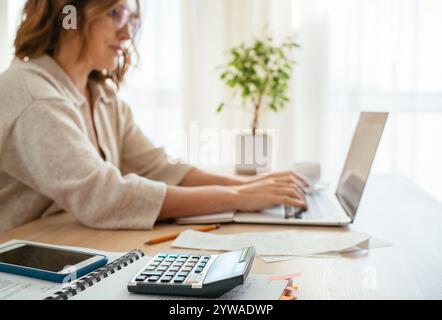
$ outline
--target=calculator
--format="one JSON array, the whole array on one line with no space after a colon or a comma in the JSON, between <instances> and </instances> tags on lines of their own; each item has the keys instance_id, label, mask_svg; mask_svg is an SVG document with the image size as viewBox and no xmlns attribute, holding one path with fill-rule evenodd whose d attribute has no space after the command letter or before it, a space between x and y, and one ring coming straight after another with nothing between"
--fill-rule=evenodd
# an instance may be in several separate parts
<instances>
[{"instance_id":1,"label":"calculator","mask_svg":"<svg viewBox=\"0 0 442 320\"><path fill-rule=\"evenodd\" d=\"M233 251L222 254L211 254L207 255L193 254L161 253L157 255L135 275L128 285L128 290L133 293L143 294L164 295L187 296L206 298L215 298L220 296L241 284L243 284L249 273L252 266L255 255L255 251L254 247L249 247L238 251Z\"/></svg>"}]
</instances>

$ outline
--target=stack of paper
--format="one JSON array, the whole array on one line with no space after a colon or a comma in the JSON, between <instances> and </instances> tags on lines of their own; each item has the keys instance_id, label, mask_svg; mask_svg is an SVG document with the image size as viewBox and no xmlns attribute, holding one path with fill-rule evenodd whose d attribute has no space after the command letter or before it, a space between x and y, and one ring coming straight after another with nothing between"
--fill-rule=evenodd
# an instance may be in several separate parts
<instances>
[{"instance_id":1,"label":"stack of paper","mask_svg":"<svg viewBox=\"0 0 442 320\"><path fill-rule=\"evenodd\" d=\"M238 250L245 247L254 246L259 257L266 262L275 262L290 259L297 256L320 257L326 257L335 256L341 253L358 250L366 250L378 247L389 246L386 242L373 238L366 234L352 231L327 234L315 234L301 233L292 231L248 233L225 235L218 235L190 230L186 230L173 242L172 246L180 248L227 251Z\"/></svg>"}]
</instances>

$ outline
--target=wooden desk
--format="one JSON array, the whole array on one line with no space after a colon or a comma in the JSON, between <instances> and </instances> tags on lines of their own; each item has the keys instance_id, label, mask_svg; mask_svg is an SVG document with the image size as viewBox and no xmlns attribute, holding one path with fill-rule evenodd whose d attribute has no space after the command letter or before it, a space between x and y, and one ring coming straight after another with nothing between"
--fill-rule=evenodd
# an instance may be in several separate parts
<instances>
[{"instance_id":1,"label":"wooden desk","mask_svg":"<svg viewBox=\"0 0 442 320\"><path fill-rule=\"evenodd\" d=\"M367 233L391 243L392 247L375 249L364 255L347 255L341 258L296 258L289 261L267 264L257 258L252 273L285 274L301 271L302 275L296 281L299 285L298 297L309 299L338 299L353 298L360 299L381 298L404 299L442 299L442 204L419 189L408 180L398 177L387 177L379 176L370 180L355 223L350 229ZM187 228L182 226L160 224L152 231L106 231L89 229L79 224L72 215L65 214L42 219L0 235L0 243L13 239L22 239L61 245L80 246L112 251L128 251L134 248L144 248L146 254L151 255L165 251L192 251L171 249L169 242L147 247L142 244L150 238ZM214 233L224 234L250 231L255 232L261 231L294 230L301 232L321 231L344 232L343 228L302 227L226 224Z\"/></svg>"}]
</instances>

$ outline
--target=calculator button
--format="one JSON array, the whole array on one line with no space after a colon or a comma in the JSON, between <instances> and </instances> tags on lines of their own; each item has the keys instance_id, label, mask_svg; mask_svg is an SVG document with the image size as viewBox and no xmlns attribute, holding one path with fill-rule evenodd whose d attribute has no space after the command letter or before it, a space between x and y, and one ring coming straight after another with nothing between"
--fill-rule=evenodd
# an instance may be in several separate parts
<instances>
[{"instance_id":1,"label":"calculator button","mask_svg":"<svg viewBox=\"0 0 442 320\"><path fill-rule=\"evenodd\" d=\"M152 276L154 277L151 277L147 280L150 282L154 282L158 281L160 277L156 276Z\"/></svg>"},{"instance_id":2,"label":"calculator button","mask_svg":"<svg viewBox=\"0 0 442 320\"><path fill-rule=\"evenodd\" d=\"M160 254L156 256L159 258L166 258L167 256L167 254Z\"/></svg>"},{"instance_id":3,"label":"calculator button","mask_svg":"<svg viewBox=\"0 0 442 320\"><path fill-rule=\"evenodd\" d=\"M174 259L175 259L179 256L177 255L170 255L167 257Z\"/></svg>"},{"instance_id":4,"label":"calculator button","mask_svg":"<svg viewBox=\"0 0 442 320\"><path fill-rule=\"evenodd\" d=\"M181 277L177 276L174 280L175 283L180 283L184 282L184 281L186 277Z\"/></svg>"},{"instance_id":5,"label":"calculator button","mask_svg":"<svg viewBox=\"0 0 442 320\"><path fill-rule=\"evenodd\" d=\"M210 261L210 256L206 256L204 257L203 258L203 259L208 261L209 259Z\"/></svg>"},{"instance_id":6,"label":"calculator button","mask_svg":"<svg viewBox=\"0 0 442 320\"><path fill-rule=\"evenodd\" d=\"M185 263L181 262L176 262L174 265L174 266L179 267L180 267Z\"/></svg>"},{"instance_id":7,"label":"calculator button","mask_svg":"<svg viewBox=\"0 0 442 320\"><path fill-rule=\"evenodd\" d=\"M173 277L171 276L164 276L161 280L161 282L166 283L166 282L170 282L171 281Z\"/></svg>"},{"instance_id":8,"label":"calculator button","mask_svg":"<svg viewBox=\"0 0 442 320\"><path fill-rule=\"evenodd\" d=\"M200 267L196 269L195 272L196 273L201 273L203 270L204 269Z\"/></svg>"},{"instance_id":9,"label":"calculator button","mask_svg":"<svg viewBox=\"0 0 442 320\"><path fill-rule=\"evenodd\" d=\"M146 280L147 276L143 275L139 276L135 279L135 281L140 282L142 282Z\"/></svg>"},{"instance_id":10,"label":"calculator button","mask_svg":"<svg viewBox=\"0 0 442 320\"><path fill-rule=\"evenodd\" d=\"M192 271L192 267L185 267L181 270L187 272L188 272Z\"/></svg>"},{"instance_id":11,"label":"calculator button","mask_svg":"<svg viewBox=\"0 0 442 320\"><path fill-rule=\"evenodd\" d=\"M172 267L168 270L174 272L175 270L175 272L180 270L180 267L176 266Z\"/></svg>"},{"instance_id":12,"label":"calculator button","mask_svg":"<svg viewBox=\"0 0 442 320\"><path fill-rule=\"evenodd\" d=\"M169 268L166 266L161 266L156 269L158 271L162 271L162 272L167 270Z\"/></svg>"},{"instance_id":13,"label":"calculator button","mask_svg":"<svg viewBox=\"0 0 442 320\"><path fill-rule=\"evenodd\" d=\"M146 271L152 271L156 269L156 267L154 266L150 266L146 268Z\"/></svg>"},{"instance_id":14,"label":"calculator button","mask_svg":"<svg viewBox=\"0 0 442 320\"><path fill-rule=\"evenodd\" d=\"M156 267L161 263L157 262L154 262L149 265L152 266Z\"/></svg>"},{"instance_id":15,"label":"calculator button","mask_svg":"<svg viewBox=\"0 0 442 320\"><path fill-rule=\"evenodd\" d=\"M178 257L186 259L189 258L189 255L181 255Z\"/></svg>"},{"instance_id":16,"label":"calculator button","mask_svg":"<svg viewBox=\"0 0 442 320\"><path fill-rule=\"evenodd\" d=\"M182 272L178 273L177 277L187 277L189 274L189 272Z\"/></svg>"},{"instance_id":17,"label":"calculator button","mask_svg":"<svg viewBox=\"0 0 442 320\"><path fill-rule=\"evenodd\" d=\"M140 275L151 277L152 276L156 276L160 277L163 273L164 272L157 272L152 271L148 272L144 272Z\"/></svg>"},{"instance_id":18,"label":"calculator button","mask_svg":"<svg viewBox=\"0 0 442 320\"><path fill-rule=\"evenodd\" d=\"M161 265L163 266L167 266L168 267L173 263L169 262L165 262Z\"/></svg>"},{"instance_id":19,"label":"calculator button","mask_svg":"<svg viewBox=\"0 0 442 320\"><path fill-rule=\"evenodd\" d=\"M187 263L186 267L193 267L197 264L194 262L191 262Z\"/></svg>"},{"instance_id":20,"label":"calculator button","mask_svg":"<svg viewBox=\"0 0 442 320\"><path fill-rule=\"evenodd\" d=\"M164 277L170 277L168 276L173 277L176 275L176 272L168 272L164 274Z\"/></svg>"},{"instance_id":21,"label":"calculator button","mask_svg":"<svg viewBox=\"0 0 442 320\"><path fill-rule=\"evenodd\" d=\"M176 260L174 259L169 258L164 261L166 262L173 262Z\"/></svg>"}]
</instances>

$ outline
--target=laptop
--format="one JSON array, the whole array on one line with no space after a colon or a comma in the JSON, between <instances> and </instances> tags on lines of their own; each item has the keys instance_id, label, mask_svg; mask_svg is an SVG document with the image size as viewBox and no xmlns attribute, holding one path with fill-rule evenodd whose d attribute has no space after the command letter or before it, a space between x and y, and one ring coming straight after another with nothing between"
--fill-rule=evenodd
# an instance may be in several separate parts
<instances>
[{"instance_id":1,"label":"laptop","mask_svg":"<svg viewBox=\"0 0 442 320\"><path fill-rule=\"evenodd\" d=\"M324 191L308 194L306 198L308 209L307 211L302 211L297 208L285 206L278 206L260 213L235 213L234 221L238 223L286 224L295 225L310 225L343 226L353 223L362 197L377 150L383 133L388 116L388 113L373 112L362 112L357 127L355 131L342 173L334 195Z\"/></svg>"}]
</instances>

